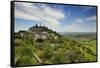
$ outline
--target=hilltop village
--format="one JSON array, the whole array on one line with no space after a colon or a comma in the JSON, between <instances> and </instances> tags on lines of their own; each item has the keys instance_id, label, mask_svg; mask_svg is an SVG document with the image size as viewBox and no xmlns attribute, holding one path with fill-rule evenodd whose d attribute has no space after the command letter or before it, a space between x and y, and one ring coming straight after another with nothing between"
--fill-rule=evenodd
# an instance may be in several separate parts
<instances>
[{"instance_id":1,"label":"hilltop village","mask_svg":"<svg viewBox=\"0 0 100 68\"><path fill-rule=\"evenodd\" d=\"M31 35L32 38L33 36L34 41L41 40L45 40L56 39L54 40L59 39L57 38L61 36L60 35L54 31L51 30L53 29L49 29L45 26L40 26L42 25L38 26L36 23L36 25L31 27L26 31L20 31L17 33L15 33L15 36L18 36L23 37Z\"/></svg>"}]
</instances>

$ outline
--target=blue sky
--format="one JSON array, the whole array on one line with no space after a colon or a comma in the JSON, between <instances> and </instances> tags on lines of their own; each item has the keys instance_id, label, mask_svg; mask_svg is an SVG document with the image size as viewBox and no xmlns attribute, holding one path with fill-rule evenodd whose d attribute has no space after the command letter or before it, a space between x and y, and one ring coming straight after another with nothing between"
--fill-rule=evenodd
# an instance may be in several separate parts
<instances>
[{"instance_id":1,"label":"blue sky","mask_svg":"<svg viewBox=\"0 0 100 68\"><path fill-rule=\"evenodd\" d=\"M28 30L28 28L36 25L36 24L40 25L40 22L42 26L45 26L54 31L61 32L96 32L96 7L86 6L77 6L65 5L49 4L45 4L33 3L19 2L15 2L15 32L17 32L21 30Z\"/></svg>"}]
</instances>

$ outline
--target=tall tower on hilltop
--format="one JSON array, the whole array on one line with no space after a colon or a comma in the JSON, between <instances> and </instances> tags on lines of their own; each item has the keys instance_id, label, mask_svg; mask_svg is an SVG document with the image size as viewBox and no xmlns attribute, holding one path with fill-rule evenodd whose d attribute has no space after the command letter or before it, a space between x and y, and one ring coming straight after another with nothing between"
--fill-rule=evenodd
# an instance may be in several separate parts
<instances>
[{"instance_id":1,"label":"tall tower on hilltop","mask_svg":"<svg viewBox=\"0 0 100 68\"><path fill-rule=\"evenodd\" d=\"M37 23L36 26L37 27L38 27Z\"/></svg>"}]
</instances>

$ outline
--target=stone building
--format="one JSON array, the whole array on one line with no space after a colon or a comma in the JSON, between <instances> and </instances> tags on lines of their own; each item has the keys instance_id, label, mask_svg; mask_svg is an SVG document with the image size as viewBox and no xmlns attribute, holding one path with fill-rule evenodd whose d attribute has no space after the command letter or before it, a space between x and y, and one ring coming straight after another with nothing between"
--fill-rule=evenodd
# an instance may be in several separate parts
<instances>
[{"instance_id":1,"label":"stone building","mask_svg":"<svg viewBox=\"0 0 100 68\"><path fill-rule=\"evenodd\" d=\"M36 23L36 26L30 27L28 31L29 33L33 33L34 39L34 40L41 39L45 39L49 36L48 35L47 27L43 26L38 26Z\"/></svg>"}]
</instances>

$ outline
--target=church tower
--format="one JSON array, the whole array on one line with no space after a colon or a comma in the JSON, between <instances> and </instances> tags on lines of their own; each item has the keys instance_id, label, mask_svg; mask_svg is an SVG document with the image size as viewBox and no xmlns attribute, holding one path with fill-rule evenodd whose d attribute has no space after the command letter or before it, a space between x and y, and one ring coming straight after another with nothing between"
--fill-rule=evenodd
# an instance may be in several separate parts
<instances>
[{"instance_id":1,"label":"church tower","mask_svg":"<svg viewBox=\"0 0 100 68\"><path fill-rule=\"evenodd\" d=\"M36 26L37 27L38 27L37 23Z\"/></svg>"}]
</instances>

